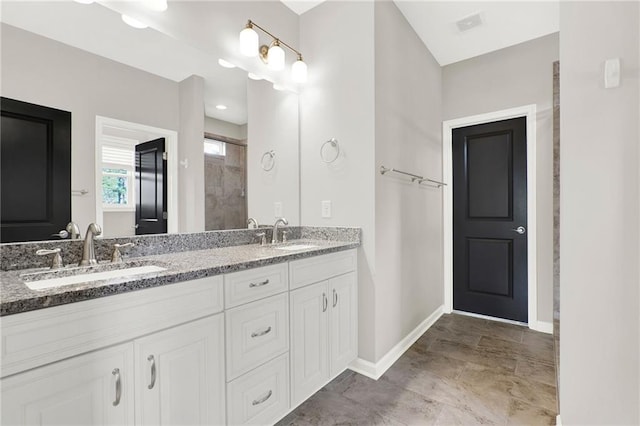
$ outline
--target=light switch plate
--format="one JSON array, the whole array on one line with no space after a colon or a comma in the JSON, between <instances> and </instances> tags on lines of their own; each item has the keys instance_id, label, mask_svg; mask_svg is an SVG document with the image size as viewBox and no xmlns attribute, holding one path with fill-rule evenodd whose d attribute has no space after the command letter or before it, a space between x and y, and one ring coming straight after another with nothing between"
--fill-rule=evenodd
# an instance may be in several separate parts
<instances>
[{"instance_id":1,"label":"light switch plate","mask_svg":"<svg viewBox=\"0 0 640 426\"><path fill-rule=\"evenodd\" d=\"M283 209L282 202L274 202L274 215L277 219L278 218L283 216Z\"/></svg>"},{"instance_id":2,"label":"light switch plate","mask_svg":"<svg viewBox=\"0 0 640 426\"><path fill-rule=\"evenodd\" d=\"M325 200L321 202L321 212L322 218L331 218L331 201L329 200Z\"/></svg>"},{"instance_id":3,"label":"light switch plate","mask_svg":"<svg viewBox=\"0 0 640 426\"><path fill-rule=\"evenodd\" d=\"M620 58L614 58L606 60L605 65L604 80L605 88L615 88L620 86L620 77L621 72L620 65Z\"/></svg>"}]
</instances>

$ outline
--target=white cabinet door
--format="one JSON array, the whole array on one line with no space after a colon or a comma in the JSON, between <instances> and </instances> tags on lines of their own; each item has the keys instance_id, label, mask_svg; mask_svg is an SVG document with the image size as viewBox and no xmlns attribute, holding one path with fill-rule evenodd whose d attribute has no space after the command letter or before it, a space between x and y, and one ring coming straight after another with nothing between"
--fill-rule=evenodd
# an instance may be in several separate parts
<instances>
[{"instance_id":1,"label":"white cabinet door","mask_svg":"<svg viewBox=\"0 0 640 426\"><path fill-rule=\"evenodd\" d=\"M291 360L292 406L296 406L311 395L328 380L329 376L328 330L329 296L327 292L329 284L325 281L293 291L290 295L291 317Z\"/></svg>"},{"instance_id":2,"label":"white cabinet door","mask_svg":"<svg viewBox=\"0 0 640 426\"><path fill-rule=\"evenodd\" d=\"M225 420L224 337L223 314L217 315L166 330L135 341L136 371L136 424L141 425L213 425L224 424Z\"/></svg>"},{"instance_id":3,"label":"white cabinet door","mask_svg":"<svg viewBox=\"0 0 640 426\"><path fill-rule=\"evenodd\" d=\"M331 291L330 328L330 358L331 378L341 372L357 357L358 349L358 339L357 335L358 321L357 279L355 271L329 280L329 287Z\"/></svg>"},{"instance_id":4,"label":"white cabinet door","mask_svg":"<svg viewBox=\"0 0 640 426\"><path fill-rule=\"evenodd\" d=\"M134 425L134 366L133 345L128 343L51 364L0 380L2 396L2 425L8 425Z\"/></svg>"}]
</instances>

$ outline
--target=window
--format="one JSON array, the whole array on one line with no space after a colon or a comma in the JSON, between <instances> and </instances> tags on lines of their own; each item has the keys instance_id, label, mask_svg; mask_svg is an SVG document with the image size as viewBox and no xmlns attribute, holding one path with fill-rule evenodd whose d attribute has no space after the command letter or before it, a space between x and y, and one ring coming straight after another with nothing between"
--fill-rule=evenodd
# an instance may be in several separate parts
<instances>
[{"instance_id":1,"label":"window","mask_svg":"<svg viewBox=\"0 0 640 426\"><path fill-rule=\"evenodd\" d=\"M109 211L127 211L135 210L134 186L135 158L135 145L136 141L130 140L122 140L119 138L104 138L102 148L102 199L103 209Z\"/></svg>"},{"instance_id":2,"label":"window","mask_svg":"<svg viewBox=\"0 0 640 426\"><path fill-rule=\"evenodd\" d=\"M226 143L224 142L212 139L204 139L204 153L209 155L226 156Z\"/></svg>"}]
</instances>

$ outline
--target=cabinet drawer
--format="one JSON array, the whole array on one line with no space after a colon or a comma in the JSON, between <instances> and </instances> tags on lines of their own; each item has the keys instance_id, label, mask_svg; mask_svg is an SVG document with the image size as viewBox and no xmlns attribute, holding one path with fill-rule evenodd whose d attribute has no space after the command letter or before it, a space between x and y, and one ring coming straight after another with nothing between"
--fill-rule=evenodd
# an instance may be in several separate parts
<instances>
[{"instance_id":1,"label":"cabinet drawer","mask_svg":"<svg viewBox=\"0 0 640 426\"><path fill-rule=\"evenodd\" d=\"M289 409L289 360L288 355L284 354L227 384L227 407L228 421L230 425L261 425L272 424L286 414Z\"/></svg>"},{"instance_id":2,"label":"cabinet drawer","mask_svg":"<svg viewBox=\"0 0 640 426\"><path fill-rule=\"evenodd\" d=\"M136 338L143 335L220 312L223 306L223 282L222 275L195 280L54 307L3 317L2 324L1 372L3 377L9 375L52 362Z\"/></svg>"},{"instance_id":3,"label":"cabinet drawer","mask_svg":"<svg viewBox=\"0 0 640 426\"><path fill-rule=\"evenodd\" d=\"M251 269L228 274L224 276L225 284L225 308L230 308L280 293L288 289L288 269L286 263L281 263L264 267Z\"/></svg>"},{"instance_id":4,"label":"cabinet drawer","mask_svg":"<svg viewBox=\"0 0 640 426\"><path fill-rule=\"evenodd\" d=\"M293 261L289 265L290 289L298 288L307 285L325 280L329 278L356 270L357 266L357 255L356 250L350 250L330 254Z\"/></svg>"},{"instance_id":5,"label":"cabinet drawer","mask_svg":"<svg viewBox=\"0 0 640 426\"><path fill-rule=\"evenodd\" d=\"M289 340L288 316L289 312L287 293L274 296L226 311L226 343L227 365L227 381L231 380L276 356L288 350Z\"/></svg>"}]
</instances>

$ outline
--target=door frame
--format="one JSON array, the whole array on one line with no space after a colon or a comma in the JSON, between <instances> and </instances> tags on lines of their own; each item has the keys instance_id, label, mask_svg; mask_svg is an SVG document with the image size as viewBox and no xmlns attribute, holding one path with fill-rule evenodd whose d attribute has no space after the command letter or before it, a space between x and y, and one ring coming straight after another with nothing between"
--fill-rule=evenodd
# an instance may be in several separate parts
<instances>
[{"instance_id":1,"label":"door frame","mask_svg":"<svg viewBox=\"0 0 640 426\"><path fill-rule=\"evenodd\" d=\"M451 313L453 309L453 181L452 158L452 131L457 128L522 117L526 117L527 153L527 253L528 301L528 327L542 332L544 328L537 322L537 251L536 188L536 127L537 123L536 114L536 104L530 104L524 106L443 121L443 179L450 184L443 187L443 217L444 233L443 237L444 247L443 259L444 267L444 313Z\"/></svg>"},{"instance_id":2,"label":"door frame","mask_svg":"<svg viewBox=\"0 0 640 426\"><path fill-rule=\"evenodd\" d=\"M98 172L101 168L102 160L102 140L105 135L105 127L110 126L133 131L139 131L153 134L155 138L165 138L165 149L167 153L167 169L166 173L167 179L167 211L168 215L167 224L167 233L178 233L178 135L177 131L169 130L102 116L96 116L95 160L96 214L96 223L103 225L103 210L101 192L102 194L102 184L101 179L98 179Z\"/></svg>"}]
</instances>

